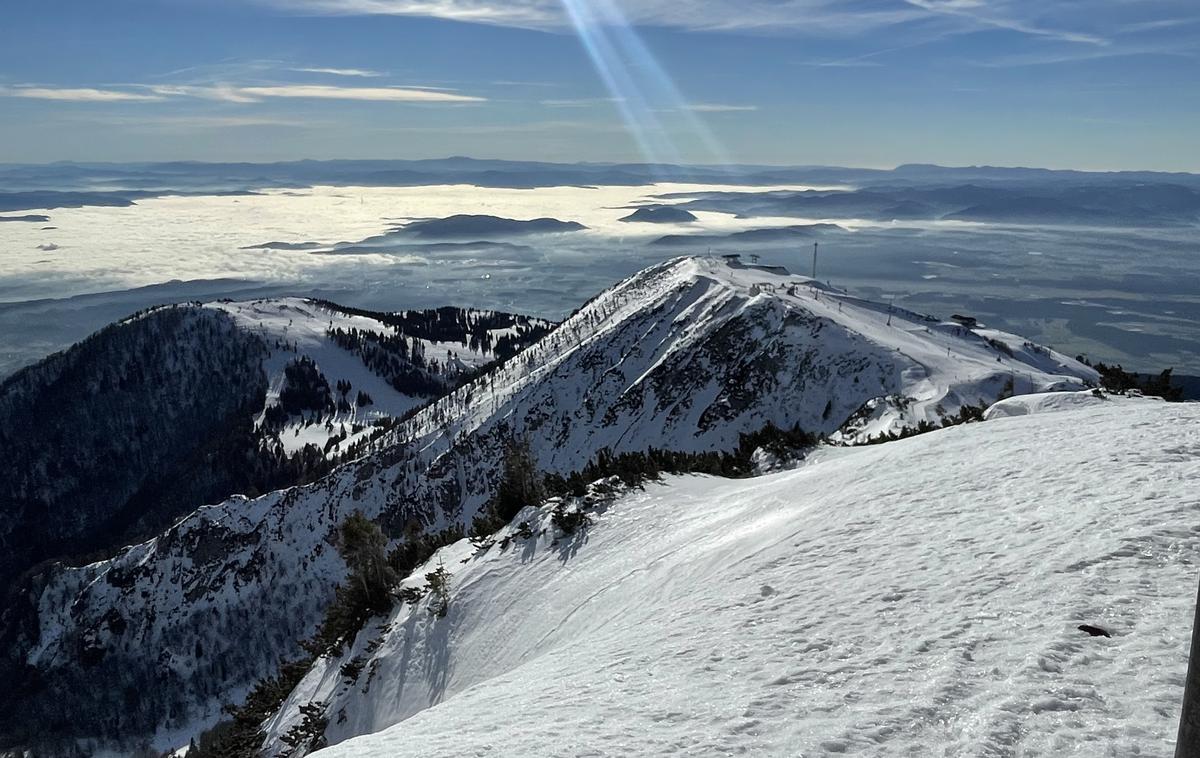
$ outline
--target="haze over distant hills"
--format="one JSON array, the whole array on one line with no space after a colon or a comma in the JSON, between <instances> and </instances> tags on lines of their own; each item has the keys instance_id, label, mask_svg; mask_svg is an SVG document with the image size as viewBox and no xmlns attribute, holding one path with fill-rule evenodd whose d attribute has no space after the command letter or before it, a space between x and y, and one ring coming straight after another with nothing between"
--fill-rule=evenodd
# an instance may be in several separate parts
<instances>
[{"instance_id":1,"label":"haze over distant hills","mask_svg":"<svg viewBox=\"0 0 1200 758\"><path fill-rule=\"evenodd\" d=\"M1110 175L1059 177L1050 182L976 180L960 184L961 178L949 169L942 178L951 184L891 186L869 184L859 189L827 191L713 192L670 196L674 199L689 199L681 207L692 210L721 210L746 216L792 216L808 218L854 218L881 221L906 220L954 220L1020 224L1039 223L1066 225L1119 226L1193 225L1200 221L1200 188L1184 182L1131 180Z\"/></svg>"},{"instance_id":2,"label":"haze over distant hills","mask_svg":"<svg viewBox=\"0 0 1200 758\"><path fill-rule=\"evenodd\" d=\"M836 224L819 223L755 229L721 235L703 234L686 234L666 235L655 240L650 244L666 247L689 247L718 245L722 244L740 246L782 242L794 242L819 238L823 235L847 231Z\"/></svg>"},{"instance_id":3,"label":"haze over distant hills","mask_svg":"<svg viewBox=\"0 0 1200 758\"><path fill-rule=\"evenodd\" d=\"M529 220L516 220L487 215L456 215L447 218L426 220L413 222L398 229L396 234L435 239L486 236L505 236L540 233L558 233L584 230L583 224L550 218L540 218Z\"/></svg>"},{"instance_id":4,"label":"haze over distant hills","mask_svg":"<svg viewBox=\"0 0 1200 758\"><path fill-rule=\"evenodd\" d=\"M1033 186L1042 188L1031 196L1041 200L1060 198L1066 210L1085 218L1089 209L1113 207L1125 190L1135 190L1140 208L1152 199L1162 212L1188 214L1194 221L1200 187L1200 176L1184 173L1138 172L1091 172L1026 168L954 167L914 164L887 170L820 166L782 167L748 165L704 166L653 164L545 163L457 157L425 160L346 160L269 163L72 163L0 165L0 211L92 205L125 205L141 198L171 194L244 192L265 189L305 188L320 185L353 186L423 186L459 184L498 188L529 188L563 186L634 186L657 182L680 182L753 186L798 185L886 188L881 194L854 198L852 207L874 209L875 214L903 202L927 203L932 212L963 200L960 210L986 203L977 213L1014 213L1013 199L1027 196ZM912 193L910 188L940 185L942 189L933 193ZM972 184L997 185L997 189L979 196ZM809 200L806 205L829 208L829 203Z\"/></svg>"}]
</instances>

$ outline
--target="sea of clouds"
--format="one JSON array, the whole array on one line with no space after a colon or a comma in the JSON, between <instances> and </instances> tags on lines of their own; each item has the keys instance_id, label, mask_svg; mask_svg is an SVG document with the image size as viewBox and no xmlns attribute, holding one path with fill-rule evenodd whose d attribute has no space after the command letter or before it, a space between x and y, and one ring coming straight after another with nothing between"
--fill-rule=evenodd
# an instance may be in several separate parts
<instances>
[{"instance_id":1,"label":"sea of clouds","mask_svg":"<svg viewBox=\"0 0 1200 758\"><path fill-rule=\"evenodd\" d=\"M330 187L264 190L256 194L147 197L128 207L89 207L35 211L51 220L0 224L0 377L134 310L161 302L286 294L316 295L353 305L388 310L450 304L505 309L558 319L616 280L658 260L680 254L745 252L808 274L812 241L799 240L751 246L712 239L738 231L821 222L837 222L846 231L821 237L819 277L863 295L943 316L961 311L1063 349L1148 370L1168 366L1200 373L1200 291L1200 257L1192 229L1103 229L934 221L882 222L854 219L744 218L732 213L699 210L691 224L626 223L621 220L639 206L687 202L678 194L716 191L767 192L804 186L735 187L663 183L638 186L570 186L529 189L486 188L462 184L413 187ZM393 231L412 221L446 218L460 213L524 220L545 217L584 224L584 231L475 239L407 239ZM704 234L706 240L694 246L660 246L652 242L667 234Z\"/></svg>"}]
</instances>

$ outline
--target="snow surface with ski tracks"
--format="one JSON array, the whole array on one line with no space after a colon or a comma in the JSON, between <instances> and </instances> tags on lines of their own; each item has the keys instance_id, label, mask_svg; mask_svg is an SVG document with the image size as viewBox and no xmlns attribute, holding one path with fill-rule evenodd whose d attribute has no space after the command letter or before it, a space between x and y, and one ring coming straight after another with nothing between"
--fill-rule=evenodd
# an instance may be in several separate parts
<instances>
[{"instance_id":1,"label":"snow surface with ski tracks","mask_svg":"<svg viewBox=\"0 0 1200 758\"><path fill-rule=\"evenodd\" d=\"M269 727L271 749L306 702L326 702L331 743L321 756L617 756L636 755L1119 756L1171 754L1186 665L1200 536L1200 405L1124 401L965 425L878 446L823 449L793 471L742 480L679 476L622 495L593 513L594 525L571 537L555 530L546 507L519 515L543 534L477 553L466 540L443 550L424 570L443 564L453 575L449 613L441 620L428 612L428 599L370 623L342 658L320 660ZM366 664L354 684L338 672L354 656ZM1112 638L1092 637L1076 629L1081 623L1104 627Z\"/></svg>"}]
</instances>

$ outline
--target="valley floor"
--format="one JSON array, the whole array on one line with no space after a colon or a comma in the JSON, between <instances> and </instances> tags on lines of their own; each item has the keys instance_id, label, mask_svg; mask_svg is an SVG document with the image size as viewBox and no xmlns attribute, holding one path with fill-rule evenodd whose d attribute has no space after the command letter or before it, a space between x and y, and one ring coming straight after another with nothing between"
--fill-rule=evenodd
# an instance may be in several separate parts
<instances>
[{"instance_id":1,"label":"valley floor","mask_svg":"<svg viewBox=\"0 0 1200 758\"><path fill-rule=\"evenodd\" d=\"M438 620L422 602L369 625L346 657L311 671L273 727L276 739L306 701L328 701L330 741L350 739L319 754L346 757L502 755L604 756L655 755L1097 756L1170 755L1186 667L1200 542L1200 406L1116 400L1075 410L992 420L878 446L820 452L798 470L747 480L675 477L616 499L578 536L557 535L546 512L525 514L545 534L478 554L464 541L439 556L453 576L449 615ZM339 674L339 665L357 655L367 664L353 685ZM1081 623L1104 627L1113 637L1092 637L1076 629Z\"/></svg>"}]
</instances>

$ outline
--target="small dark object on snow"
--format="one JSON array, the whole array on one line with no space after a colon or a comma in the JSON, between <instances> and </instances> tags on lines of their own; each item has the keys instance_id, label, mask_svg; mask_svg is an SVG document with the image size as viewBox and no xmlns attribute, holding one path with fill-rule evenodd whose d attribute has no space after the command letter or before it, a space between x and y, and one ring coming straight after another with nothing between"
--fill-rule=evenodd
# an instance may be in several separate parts
<instances>
[{"instance_id":1,"label":"small dark object on snow","mask_svg":"<svg viewBox=\"0 0 1200 758\"><path fill-rule=\"evenodd\" d=\"M1107 631L1101 628L1085 624L1077 626L1079 630L1085 632L1094 637L1101 636L1108 638L1112 635Z\"/></svg>"}]
</instances>

